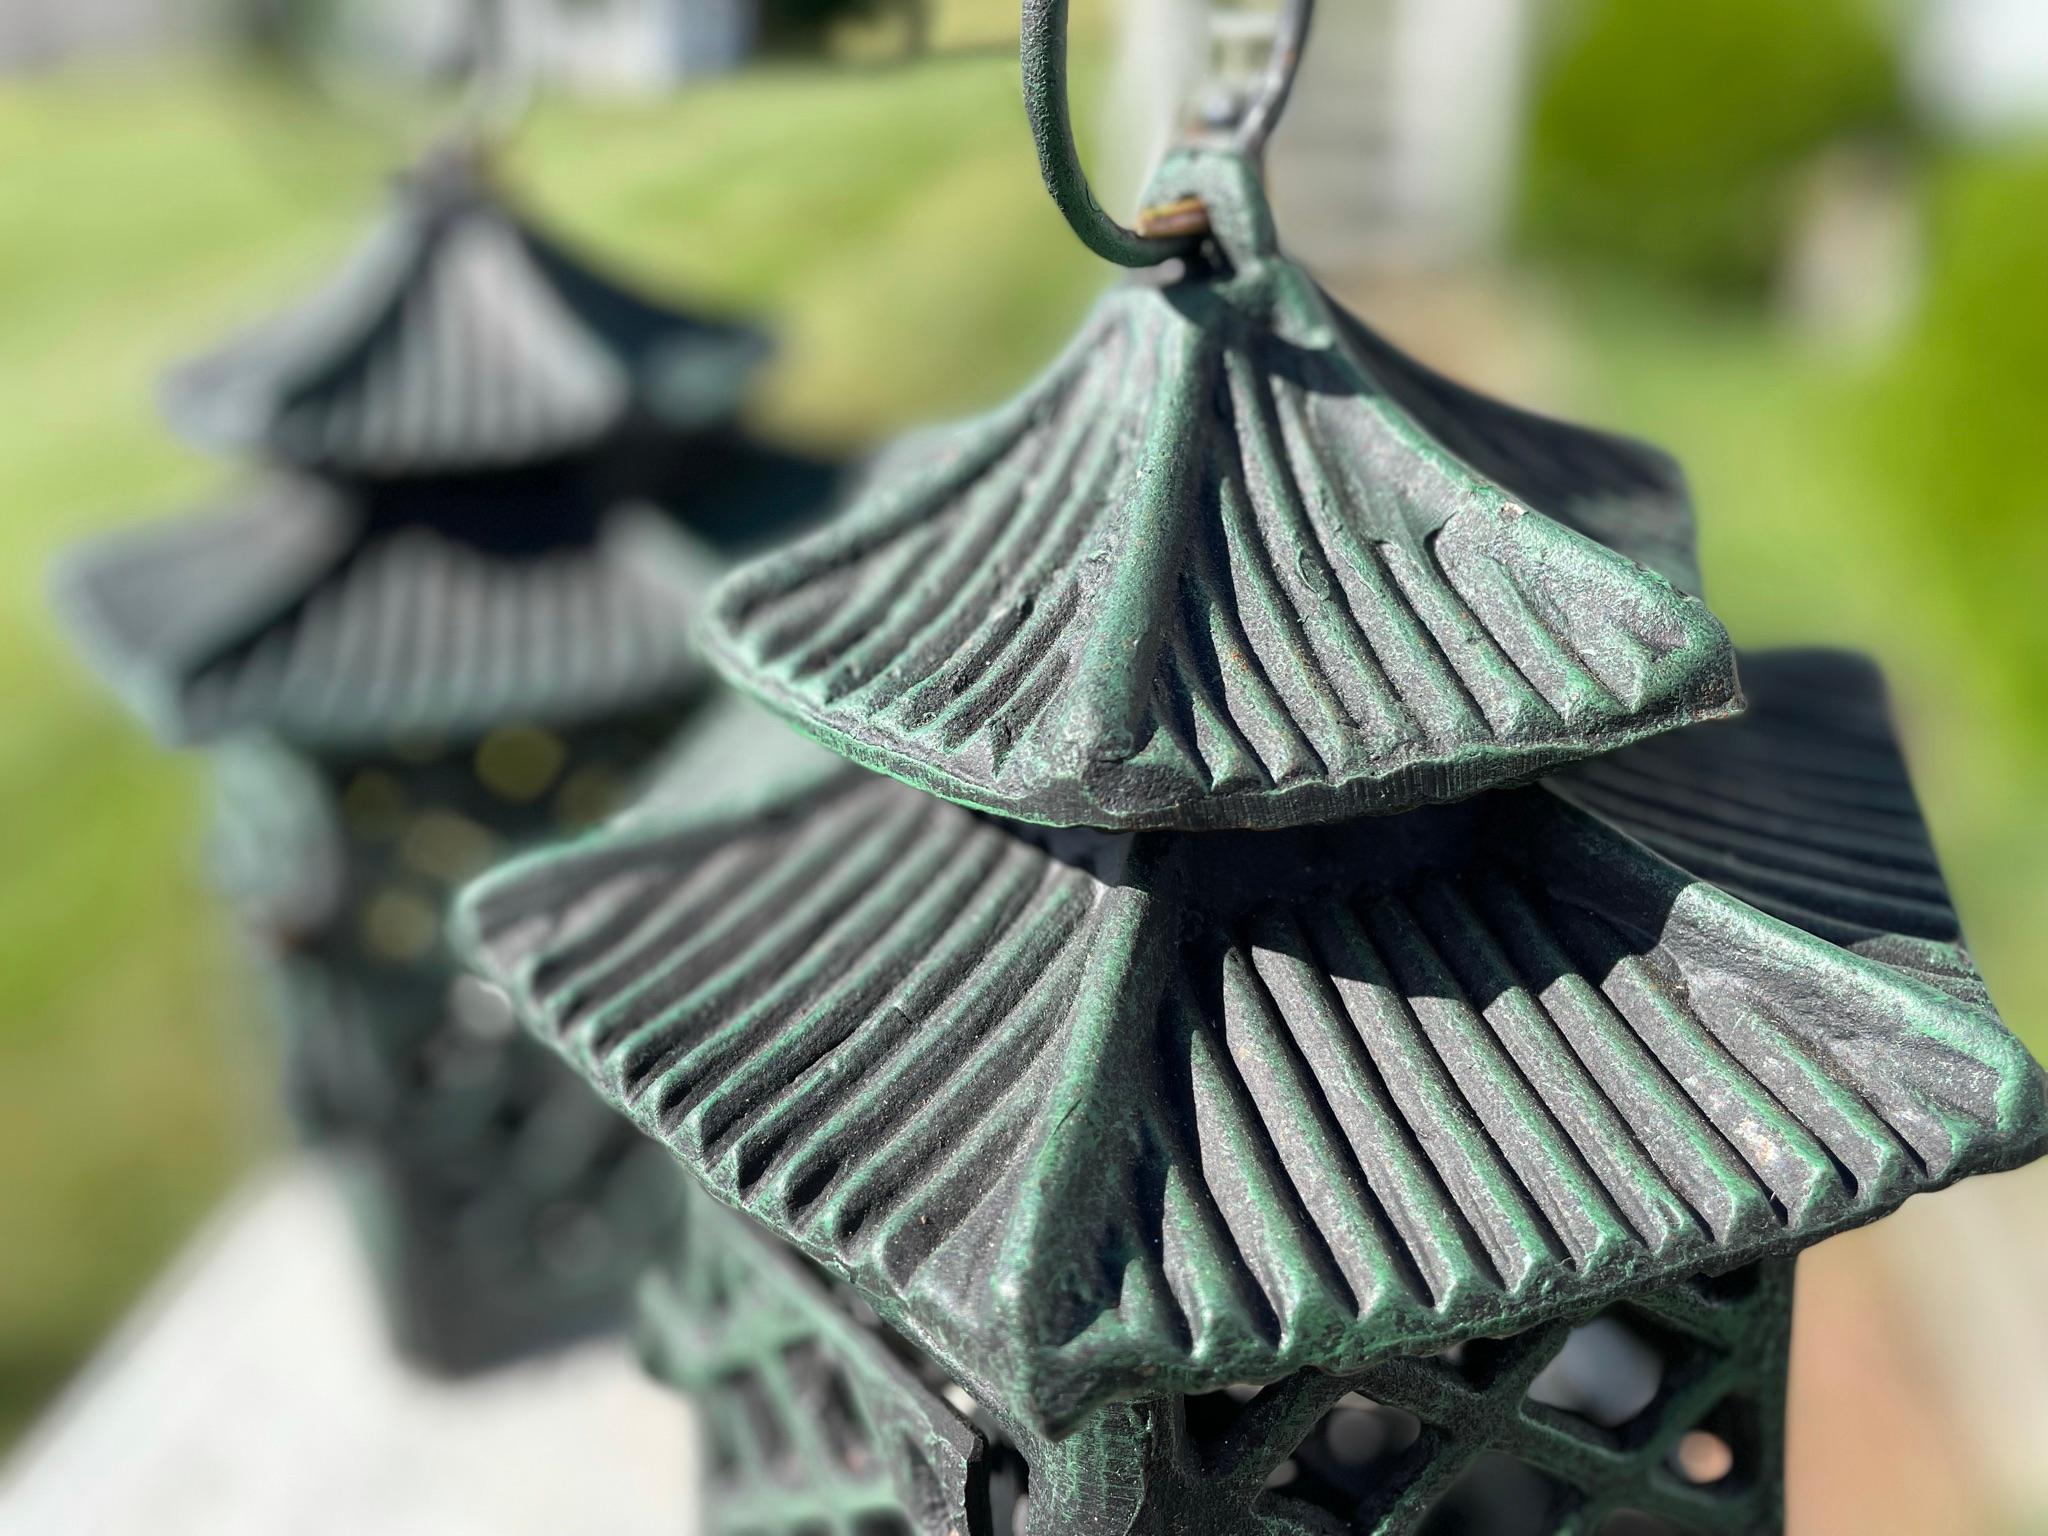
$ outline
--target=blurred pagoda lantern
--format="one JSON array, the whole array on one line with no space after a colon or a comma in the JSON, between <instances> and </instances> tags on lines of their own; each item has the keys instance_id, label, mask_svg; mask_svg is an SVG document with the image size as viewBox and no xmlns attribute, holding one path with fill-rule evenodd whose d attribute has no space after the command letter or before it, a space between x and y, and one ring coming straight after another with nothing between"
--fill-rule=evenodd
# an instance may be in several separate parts
<instances>
[{"instance_id":1,"label":"blurred pagoda lantern","mask_svg":"<svg viewBox=\"0 0 2048 1536\"><path fill-rule=\"evenodd\" d=\"M721 810L675 811L686 782L594 838L496 871L462 899L458 940L543 1037L695 1176L690 1238L648 1297L643 1327L653 1365L700 1400L715 1532L953 1533L1760 1533L1780 1528L1791 1261L1802 1248L1967 1175L2021 1164L2048 1145L2041 1073L1998 1021L1962 946L1869 666L1832 653L1748 657L1748 713L1727 637L1698 597L1690 509L1675 466L1650 448L1521 413L1442 380L1370 333L1279 252L1254 167L1284 71L1233 137L1170 156L1136 232L1103 217L1075 163L1062 100L1063 5L1025 6L1026 87L1052 191L1090 246L1123 261L1178 264L1109 293L1067 354L1015 404L900 455L833 528L734 573L711 600L707 643L728 676L827 745Z\"/></svg>"},{"instance_id":2,"label":"blurred pagoda lantern","mask_svg":"<svg viewBox=\"0 0 2048 1536\"><path fill-rule=\"evenodd\" d=\"M602 817L665 746L706 681L686 626L725 545L822 492L822 472L742 438L732 419L766 342L755 330L671 311L617 286L513 211L470 149L440 149L401 182L383 219L339 278L306 304L173 374L166 414L195 443L260 461L268 476L220 512L113 537L77 553L61 579L61 599L88 649L117 688L167 740L212 748L221 769L217 867L281 984L296 1118L356 1171L400 1340L423 1361L461 1369L617 1316L629 1282L672 1226L675 1179L663 1156L517 1030L502 999L451 965L440 925L449 890L507 851Z\"/></svg>"}]
</instances>

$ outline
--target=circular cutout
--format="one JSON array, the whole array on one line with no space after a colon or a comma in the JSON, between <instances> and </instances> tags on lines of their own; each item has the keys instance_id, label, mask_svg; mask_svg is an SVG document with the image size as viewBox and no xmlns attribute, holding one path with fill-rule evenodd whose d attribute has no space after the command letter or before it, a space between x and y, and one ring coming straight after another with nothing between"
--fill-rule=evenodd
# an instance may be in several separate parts
<instances>
[{"instance_id":1,"label":"circular cutout","mask_svg":"<svg viewBox=\"0 0 2048 1536\"><path fill-rule=\"evenodd\" d=\"M1673 1454L1673 1461L1678 1472L1687 1482L1701 1486L1717 1483L1727 1477L1734 1469L1735 1455L1727 1441L1710 1431L1692 1430L1681 1438Z\"/></svg>"}]
</instances>

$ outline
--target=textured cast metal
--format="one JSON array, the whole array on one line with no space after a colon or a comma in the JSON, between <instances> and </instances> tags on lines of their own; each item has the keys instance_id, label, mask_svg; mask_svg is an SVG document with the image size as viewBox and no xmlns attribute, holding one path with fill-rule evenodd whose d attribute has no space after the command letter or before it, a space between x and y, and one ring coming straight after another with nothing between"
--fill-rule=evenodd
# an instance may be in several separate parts
<instances>
[{"instance_id":1,"label":"textured cast metal","mask_svg":"<svg viewBox=\"0 0 2048 1536\"><path fill-rule=\"evenodd\" d=\"M1020 28L1020 53L1026 110L1044 184L1078 238L1095 254L1123 266L1141 267L1196 253L1200 244L1194 236L1160 237L1124 227L1101 209L1082 165L1071 122L1067 69L1069 0L1023 0ZM1313 18L1314 0L1282 0L1285 9L1276 17L1274 46L1268 68L1255 96L1225 136L1236 154L1258 162L1290 96Z\"/></svg>"},{"instance_id":2,"label":"textured cast metal","mask_svg":"<svg viewBox=\"0 0 2048 1536\"><path fill-rule=\"evenodd\" d=\"M77 552L60 575L59 596L86 649L122 696L167 740L207 746L221 766L215 866L270 977L283 1027L287 1093L303 1131L346 1159L400 1340L424 1362L470 1368L617 1317L633 1280L669 1233L679 1192L672 1163L516 1027L507 1006L452 963L440 919L453 886L509 851L578 830L628 795L699 705L706 676L687 631L711 574L732 552L827 494L831 470L749 444L724 424L761 347L752 333L650 307L583 268L499 203L467 162L442 157L401 187L393 213L347 273L316 301L181 374L168 392L172 416L202 442L261 454L278 473L223 511L113 536Z\"/></svg>"},{"instance_id":3,"label":"textured cast metal","mask_svg":"<svg viewBox=\"0 0 2048 1536\"><path fill-rule=\"evenodd\" d=\"M1265 1388L1235 1387L1203 1396L1100 1413L1062 1442L1032 1445L1027 1536L1246 1536L1403 1536L1457 1532L1485 1536L1698 1536L1776 1532L1782 1520L1782 1404L1790 1320L1791 1264L1778 1260L1717 1280L1695 1280L1646 1291L1591 1320L1561 1321L1504 1339L1475 1339L1445 1353L1392 1360L1354 1377L1304 1371ZM1655 1360L1654 1375L1637 1380L1580 1347L1601 1328L1623 1331ZM1711 1434L1730 1455L1725 1476L1695 1481L1677 1453L1687 1434Z\"/></svg>"},{"instance_id":4,"label":"textured cast metal","mask_svg":"<svg viewBox=\"0 0 2048 1536\"><path fill-rule=\"evenodd\" d=\"M62 598L101 670L165 740L196 744L259 730L316 750L356 750L399 737L476 737L507 721L569 725L685 697L706 677L688 637L688 612L701 601L718 559L665 514L646 504L571 504L573 493L513 479L491 497L526 535L566 511L569 527L537 547L507 547L437 520L380 517L374 504L310 481L273 481L221 511L113 535L73 558L60 581Z\"/></svg>"},{"instance_id":5,"label":"textured cast metal","mask_svg":"<svg viewBox=\"0 0 2048 1536\"><path fill-rule=\"evenodd\" d=\"M681 430L700 430L729 418L768 342L755 330L658 306L607 279L515 212L491 185L473 149L451 146L438 150L401 181L388 213L339 275L308 302L172 373L163 395L172 425L198 446L352 479L481 472L545 460L644 420Z\"/></svg>"},{"instance_id":6,"label":"textured cast metal","mask_svg":"<svg viewBox=\"0 0 2048 1536\"><path fill-rule=\"evenodd\" d=\"M380 517L380 501L308 481L274 481L222 510L108 536L71 558L60 579L60 595L86 646L109 680L165 740L203 744L256 730L308 749L348 752L404 737L475 738L509 721L567 726L686 697L704 681L704 668L689 640L687 619L709 585L718 558L652 505L582 501L556 480L514 476L491 489L491 502L521 533L509 546L436 518ZM560 531L530 548L522 542L551 523Z\"/></svg>"},{"instance_id":7,"label":"textured cast metal","mask_svg":"<svg viewBox=\"0 0 2048 1536\"><path fill-rule=\"evenodd\" d=\"M1009 1435L844 1287L799 1264L774 1238L696 1195L685 1241L642 1292L641 1339L651 1368L697 1403L706 1447L707 1530L722 1536L981 1536L1009 1531L1237 1536L1243 1532L1394 1536L1419 1530L1757 1534L1778 1529L1782 1516L1782 1403L1790 1329L1791 1265L1783 1260L1648 1290L1599 1314L1386 1363L1350 1377L1306 1369L1263 1388L1236 1386L1175 1402L1098 1412L1061 1440ZM1714 1436L1730 1462L1717 1477L1688 1472L1680 1444L1700 1432Z\"/></svg>"},{"instance_id":8,"label":"textured cast metal","mask_svg":"<svg viewBox=\"0 0 2048 1536\"><path fill-rule=\"evenodd\" d=\"M1963 947L1869 665L1825 652L1750 658L1746 719L1729 641L1699 601L1689 508L1675 468L1655 452L1486 402L1399 356L1282 259L1244 157L1193 151L1168 162L1154 200L1199 199L1211 234L1184 269L1110 295L1065 359L1014 407L891 454L843 523L731 577L713 598L709 644L730 676L857 766L802 752L722 809L691 800L692 767L600 835L495 872L464 896L456 939L538 1033L726 1206L737 1275L804 1254L826 1278L793 1313L766 1281L709 1299L684 1283L650 1316L678 1360L779 1316L905 1364L914 1380L863 1377L866 1423L954 1404L991 1495L891 1503L881 1529L1063 1536L1758 1533L1779 1529L1790 1264L1800 1249L1967 1175L2015 1166L2048 1150L2043 1074L2001 1025ZM758 1456L722 1471L728 1534L793 1536L861 1530L845 1477L825 1462ZM752 1364L741 1385L685 1375L718 1425L742 1423L760 1389ZM1709 1472L1685 1448L1703 1438L1729 1465Z\"/></svg>"},{"instance_id":9,"label":"textured cast metal","mask_svg":"<svg viewBox=\"0 0 2048 1536\"><path fill-rule=\"evenodd\" d=\"M1749 719L1634 749L1577 782L1329 828L1207 836L1054 834L987 818L849 768L768 813L635 827L488 879L464 901L465 942L552 1044L710 1187L842 1274L1010 1421L1056 1435L1104 1404L1274 1379L1305 1366L1336 1372L1585 1309L1694 1272L1783 1254L1886 1213L1914 1193L2037 1156L2048 1133L2039 1071L1991 1012L1954 930L1870 672L1860 663L1798 655L1752 662L1750 688L1772 702ZM1714 866L1733 804L1801 806L1802 831L1750 852L1759 909L1633 840L1652 824ZM1570 803L1621 772L1636 776L1617 820Z\"/></svg>"},{"instance_id":10,"label":"textured cast metal","mask_svg":"<svg viewBox=\"0 0 2048 1536\"><path fill-rule=\"evenodd\" d=\"M615 1320L625 1288L668 1234L675 1196L673 1165L516 1028L508 1007L454 967L438 928L453 883L498 851L572 831L582 820L554 796L508 804L479 783L470 750L308 758L257 737L222 748L215 865L268 976L282 1033L286 1089L295 1120L308 1138L344 1156L397 1335L413 1356L447 1370L477 1368L513 1352ZM563 779L582 773L624 788L665 747L676 716L668 710L567 733ZM381 905L401 901L425 924L413 948L394 954L377 932ZM359 803L373 781L392 803L372 813Z\"/></svg>"},{"instance_id":11,"label":"textured cast metal","mask_svg":"<svg viewBox=\"0 0 2048 1536\"><path fill-rule=\"evenodd\" d=\"M766 1235L700 1194L688 1201L684 1235L669 1261L643 1285L639 1332L651 1373L692 1395L705 1451L705 1498L710 1529L726 1536L921 1536L925 1533L981 1533L990 1527L983 1439L886 1342L871 1320Z\"/></svg>"},{"instance_id":12,"label":"textured cast metal","mask_svg":"<svg viewBox=\"0 0 2048 1536\"><path fill-rule=\"evenodd\" d=\"M1227 257L1169 280L1114 289L1050 373L1015 403L906 454L827 530L730 578L713 600L706 645L734 680L855 761L959 802L1033 822L1113 828L1269 827L1404 810L1519 781L1664 729L1726 715L1740 705L1731 647L1697 598L1689 510L1677 471L1654 450L1526 415L1447 384L1373 337L1281 256L1247 163L1206 152L1170 161L1158 187L1203 195Z\"/></svg>"}]
</instances>

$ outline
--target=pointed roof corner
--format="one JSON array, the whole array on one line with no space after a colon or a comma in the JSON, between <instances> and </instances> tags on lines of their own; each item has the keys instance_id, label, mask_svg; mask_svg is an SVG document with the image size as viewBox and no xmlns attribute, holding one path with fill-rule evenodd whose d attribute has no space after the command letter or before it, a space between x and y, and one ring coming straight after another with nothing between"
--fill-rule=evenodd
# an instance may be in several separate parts
<instances>
[{"instance_id":1,"label":"pointed roof corner","mask_svg":"<svg viewBox=\"0 0 2048 1536\"><path fill-rule=\"evenodd\" d=\"M1748 668L1761 705L1750 719L1637 747L1628 774L1320 828L1188 837L1055 832L991 820L851 768L821 774L742 814L646 818L489 878L464 904L466 942L479 964L513 990L533 1027L718 1194L844 1275L1027 1423L1056 1435L1101 1404L1266 1381L1308 1366L1339 1373L1478 1333L1507 1333L1696 1271L1786 1253L1888 1213L1912 1194L2039 1156L2048 1137L2042 1073L1998 1021L1912 848L1925 846L1894 749L1830 663L1767 657ZM1757 846L1748 813L1797 815L1827 806L1772 850ZM1701 878L1743 864L1754 904ZM733 956L761 957L737 982Z\"/></svg>"},{"instance_id":2,"label":"pointed roof corner","mask_svg":"<svg viewBox=\"0 0 2048 1536\"><path fill-rule=\"evenodd\" d=\"M1698 599L1690 506L1674 465L1652 449L1530 416L1447 383L1374 336L1268 245L1249 214L1220 224L1250 230L1229 265L1114 289L1061 360L1019 401L902 460L827 531L738 571L715 597L706 641L729 676L851 759L957 802L1032 822L1111 829L1272 827L1407 810L1534 778L1568 762L1740 708L1733 653L1720 625ZM1211 171L1202 185L1210 203L1257 194Z\"/></svg>"},{"instance_id":3,"label":"pointed roof corner","mask_svg":"<svg viewBox=\"0 0 2048 1536\"><path fill-rule=\"evenodd\" d=\"M576 452L642 414L679 429L715 425L730 416L769 343L761 333L742 325L692 316L650 302L615 284L530 223L496 191L474 152L444 146L402 179L382 219L335 278L304 303L170 373L163 388L164 411L175 429L202 448L348 478L379 479L495 470Z\"/></svg>"}]
</instances>

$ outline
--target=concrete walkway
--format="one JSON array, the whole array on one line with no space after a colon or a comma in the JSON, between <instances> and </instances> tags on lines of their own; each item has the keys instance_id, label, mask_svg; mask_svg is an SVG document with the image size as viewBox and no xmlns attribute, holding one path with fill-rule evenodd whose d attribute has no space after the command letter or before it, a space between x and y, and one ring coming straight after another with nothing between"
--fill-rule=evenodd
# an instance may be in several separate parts
<instances>
[{"instance_id":1,"label":"concrete walkway","mask_svg":"<svg viewBox=\"0 0 2048 1536\"><path fill-rule=\"evenodd\" d=\"M22 1446L0 1480L0 1528L15 1536L365 1536L554 1536L595 1530L614 1536L692 1536L693 1439L683 1405L644 1379L622 1343L606 1340L456 1384L415 1375L391 1354L337 1189L315 1165L296 1164L259 1179L220 1213Z\"/></svg>"}]
</instances>

